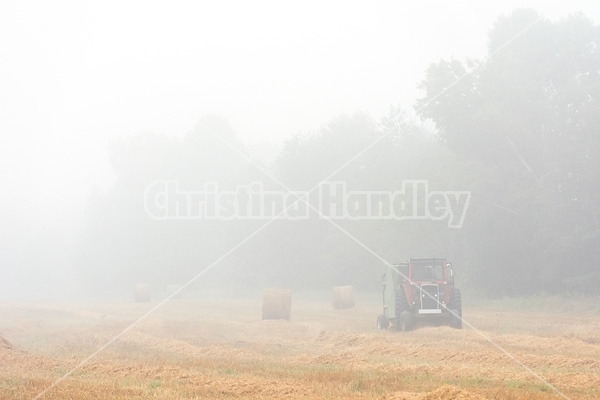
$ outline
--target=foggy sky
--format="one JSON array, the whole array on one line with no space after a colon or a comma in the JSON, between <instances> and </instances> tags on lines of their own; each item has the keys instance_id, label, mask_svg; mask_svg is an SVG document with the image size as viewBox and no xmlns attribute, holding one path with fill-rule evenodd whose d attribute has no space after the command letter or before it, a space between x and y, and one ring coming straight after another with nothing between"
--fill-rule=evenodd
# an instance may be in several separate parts
<instances>
[{"instance_id":1,"label":"foggy sky","mask_svg":"<svg viewBox=\"0 0 600 400\"><path fill-rule=\"evenodd\" d=\"M532 7L548 18L559 18L579 9L596 23L600 22L600 10L590 1L574 1L552 7L541 1L475 2L416 2L407 5L396 2L331 3L303 2L293 6L277 2L85 2L77 1L41 2L4 1L0 7L0 178L3 186L0 198L0 238L3 242L2 256L21 249L36 232L74 225L80 221L88 194L95 188L106 189L114 178L108 162L108 144L111 139L142 132L183 136L203 113L217 113L228 119L241 137L259 157L270 159L283 139L297 132L314 131L338 114L364 111L377 118L386 112L391 104L412 105L419 94L416 88L428 64L442 58L481 58L486 50L487 31L499 15L518 7Z\"/></svg>"}]
</instances>

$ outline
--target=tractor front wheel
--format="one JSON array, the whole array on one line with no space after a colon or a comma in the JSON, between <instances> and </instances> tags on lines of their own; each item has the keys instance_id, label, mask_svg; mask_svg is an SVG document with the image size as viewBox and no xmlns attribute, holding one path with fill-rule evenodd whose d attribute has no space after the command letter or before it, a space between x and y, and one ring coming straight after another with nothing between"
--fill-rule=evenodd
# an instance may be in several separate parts
<instances>
[{"instance_id":1,"label":"tractor front wheel","mask_svg":"<svg viewBox=\"0 0 600 400\"><path fill-rule=\"evenodd\" d=\"M404 311L399 315L401 316L397 317L396 324L397 330L406 332L411 330L413 326L413 319L412 314L408 311Z\"/></svg>"},{"instance_id":2,"label":"tractor front wheel","mask_svg":"<svg viewBox=\"0 0 600 400\"><path fill-rule=\"evenodd\" d=\"M389 326L389 321L387 317L383 314L380 314L377 318L377 328L380 330L387 329Z\"/></svg>"}]
</instances>

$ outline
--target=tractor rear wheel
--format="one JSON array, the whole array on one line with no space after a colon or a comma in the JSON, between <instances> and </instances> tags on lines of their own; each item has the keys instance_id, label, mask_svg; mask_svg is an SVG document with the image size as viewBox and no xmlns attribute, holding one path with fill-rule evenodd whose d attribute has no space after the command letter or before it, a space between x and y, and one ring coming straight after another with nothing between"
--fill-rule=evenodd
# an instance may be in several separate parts
<instances>
[{"instance_id":1,"label":"tractor rear wheel","mask_svg":"<svg viewBox=\"0 0 600 400\"><path fill-rule=\"evenodd\" d=\"M395 327L397 331L409 331L412 327L412 316L409 310L410 310L404 287L401 287L395 291Z\"/></svg>"},{"instance_id":2,"label":"tractor rear wheel","mask_svg":"<svg viewBox=\"0 0 600 400\"><path fill-rule=\"evenodd\" d=\"M450 327L457 329L462 329L462 305L461 294L460 289L455 288L453 291L451 307L449 308L452 312L450 318Z\"/></svg>"}]
</instances>

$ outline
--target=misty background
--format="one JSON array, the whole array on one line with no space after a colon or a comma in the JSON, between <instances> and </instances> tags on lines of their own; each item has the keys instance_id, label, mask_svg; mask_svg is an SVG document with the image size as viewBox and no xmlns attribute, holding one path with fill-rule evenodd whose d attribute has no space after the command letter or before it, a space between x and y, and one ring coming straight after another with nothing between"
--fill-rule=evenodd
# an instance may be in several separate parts
<instances>
[{"instance_id":1,"label":"misty background","mask_svg":"<svg viewBox=\"0 0 600 400\"><path fill-rule=\"evenodd\" d=\"M0 13L0 274L0 297L100 296L127 293L135 282L149 282L156 286L185 282L257 229L265 221L154 221L142 209L145 186L159 179L178 180L186 188L198 190L209 179L225 189L261 179L272 190L281 190L278 185L208 132L207 128L248 155L293 190L308 190L382 135L379 143L334 176L355 190L400 190L403 179L429 180L430 190L471 190L472 200L462 229L449 229L445 221L338 221L342 227L390 262L421 256L447 256L457 268L459 284L466 290L492 296L573 292L599 295L600 271L596 265L600 250L600 11L592 3L577 2L551 7L540 2L397 4L304 3L296 8L277 3L163 4L156 2L111 3L75 2L8 2ZM318 289L343 284L376 289L385 266L325 220L312 219L304 221L275 221L203 277L198 284L244 287L280 286ZM504 47L505 43L533 23L527 31Z\"/></svg>"}]
</instances>

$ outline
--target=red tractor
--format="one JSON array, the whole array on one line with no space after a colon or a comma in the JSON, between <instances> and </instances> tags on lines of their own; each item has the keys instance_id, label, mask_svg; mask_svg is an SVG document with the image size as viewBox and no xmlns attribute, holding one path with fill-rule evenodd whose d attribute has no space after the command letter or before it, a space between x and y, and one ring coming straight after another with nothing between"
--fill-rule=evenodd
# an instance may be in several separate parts
<instances>
[{"instance_id":1,"label":"red tractor","mask_svg":"<svg viewBox=\"0 0 600 400\"><path fill-rule=\"evenodd\" d=\"M387 270L383 277L383 313L377 317L377 325L379 329L385 329L389 327L392 320L397 331L406 331L411 330L417 320L434 319L440 320L457 329L462 329L462 306L460 290L454 286L454 272L451 264L447 262L445 258L420 258L397 264Z\"/></svg>"}]
</instances>

